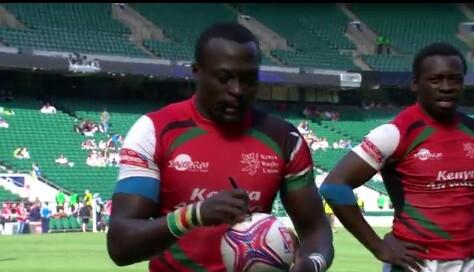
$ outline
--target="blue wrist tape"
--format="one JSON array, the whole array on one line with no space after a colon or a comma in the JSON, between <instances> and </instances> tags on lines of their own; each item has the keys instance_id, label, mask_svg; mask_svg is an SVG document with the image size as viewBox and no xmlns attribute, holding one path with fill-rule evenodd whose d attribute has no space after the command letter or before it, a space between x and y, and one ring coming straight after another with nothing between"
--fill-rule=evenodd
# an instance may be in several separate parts
<instances>
[{"instance_id":1,"label":"blue wrist tape","mask_svg":"<svg viewBox=\"0 0 474 272\"><path fill-rule=\"evenodd\" d=\"M357 202L351 186L344 184L333 184L323 183L319 189L321 194L327 202L328 202L340 205L355 205Z\"/></svg>"}]
</instances>

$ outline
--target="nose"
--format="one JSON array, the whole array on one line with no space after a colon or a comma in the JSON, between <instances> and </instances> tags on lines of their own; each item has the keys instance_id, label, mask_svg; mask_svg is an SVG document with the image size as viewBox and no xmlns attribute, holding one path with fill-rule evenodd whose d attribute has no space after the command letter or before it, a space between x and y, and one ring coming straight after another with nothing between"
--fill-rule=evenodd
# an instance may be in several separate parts
<instances>
[{"instance_id":1,"label":"nose","mask_svg":"<svg viewBox=\"0 0 474 272\"><path fill-rule=\"evenodd\" d=\"M439 86L441 92L448 92L453 90L454 88L454 84L452 83L450 83L450 81L446 79L443 79L440 84L440 88Z\"/></svg>"},{"instance_id":2,"label":"nose","mask_svg":"<svg viewBox=\"0 0 474 272\"><path fill-rule=\"evenodd\" d=\"M229 93L234 96L237 97L239 97L243 95L242 84L237 80L232 80L230 84Z\"/></svg>"}]
</instances>

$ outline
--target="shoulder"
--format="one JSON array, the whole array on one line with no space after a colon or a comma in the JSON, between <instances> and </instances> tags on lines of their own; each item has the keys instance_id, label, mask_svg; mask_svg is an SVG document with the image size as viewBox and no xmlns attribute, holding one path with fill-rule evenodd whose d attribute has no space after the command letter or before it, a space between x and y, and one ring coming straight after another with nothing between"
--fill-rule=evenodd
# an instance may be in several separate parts
<instances>
[{"instance_id":1,"label":"shoulder","mask_svg":"<svg viewBox=\"0 0 474 272\"><path fill-rule=\"evenodd\" d=\"M253 130L260 134L264 135L271 140L278 149L280 154L284 159L287 163L290 159L292 151L293 152L300 147L306 144L302 136L294 125L287 121L276 116L274 116L265 112L255 110L254 115Z\"/></svg>"},{"instance_id":2,"label":"shoulder","mask_svg":"<svg viewBox=\"0 0 474 272\"><path fill-rule=\"evenodd\" d=\"M403 138L408 138L412 134L418 134L414 132L419 132L419 130L425 127L427 123L419 111L418 105L414 104L406 108L399 113L391 122L393 124L398 128Z\"/></svg>"},{"instance_id":3,"label":"shoulder","mask_svg":"<svg viewBox=\"0 0 474 272\"><path fill-rule=\"evenodd\" d=\"M281 118L259 110L254 110L254 128L261 130L271 135L280 134L286 132L298 132L297 128L292 124L286 120Z\"/></svg>"}]
</instances>

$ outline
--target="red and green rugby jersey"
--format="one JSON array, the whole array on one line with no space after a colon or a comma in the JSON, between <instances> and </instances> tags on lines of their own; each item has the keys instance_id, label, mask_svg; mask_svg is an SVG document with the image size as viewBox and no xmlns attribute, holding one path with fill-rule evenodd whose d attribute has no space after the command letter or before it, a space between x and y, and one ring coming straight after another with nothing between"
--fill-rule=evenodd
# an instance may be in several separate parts
<instances>
[{"instance_id":1,"label":"red and green rugby jersey","mask_svg":"<svg viewBox=\"0 0 474 272\"><path fill-rule=\"evenodd\" d=\"M416 243L426 247L430 252L421 254L421 258L433 260L445 260L464 259L474 256L474 120L463 114L459 114L455 122L449 125L440 124L425 114L417 103L401 112L390 124L383 125L371 131L358 148L358 154L365 152L361 157L370 158L371 164L380 170L386 187L395 209L393 228L394 235L403 240Z\"/></svg>"},{"instance_id":2,"label":"red and green rugby jersey","mask_svg":"<svg viewBox=\"0 0 474 272\"><path fill-rule=\"evenodd\" d=\"M198 201L204 200L222 190L230 190L232 187L229 181L230 176L234 178L239 186L247 191L249 195L251 209L262 212L270 213L273 201L280 189L290 191L309 186L314 186L313 167L310 151L305 142L294 126L287 122L258 111L250 112L241 125L222 128L198 114L194 97L188 100L170 105L158 111L147 114L138 120L127 136L123 147L119 179L144 176L156 178L159 189L156 198L159 204L159 214L163 216L179 207ZM150 261L150 271L225 271L220 254L220 241L227 224L214 227L202 227L194 229L186 234L166 252Z\"/></svg>"}]
</instances>

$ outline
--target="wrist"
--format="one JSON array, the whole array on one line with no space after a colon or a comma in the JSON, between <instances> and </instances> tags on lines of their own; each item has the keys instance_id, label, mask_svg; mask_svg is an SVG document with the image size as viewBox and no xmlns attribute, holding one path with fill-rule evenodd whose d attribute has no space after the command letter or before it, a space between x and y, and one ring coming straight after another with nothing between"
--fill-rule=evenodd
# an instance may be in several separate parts
<instances>
[{"instance_id":1,"label":"wrist","mask_svg":"<svg viewBox=\"0 0 474 272\"><path fill-rule=\"evenodd\" d=\"M327 262L323 256L324 255L322 255L318 253L313 253L308 256L308 257L311 261L313 265L314 269L315 272L322 272L326 271L327 266Z\"/></svg>"},{"instance_id":2,"label":"wrist","mask_svg":"<svg viewBox=\"0 0 474 272\"><path fill-rule=\"evenodd\" d=\"M167 214L166 219L168 228L171 234L176 237L179 238L189 231L196 227L202 226L201 214L200 209L202 202L197 202L181 208Z\"/></svg>"},{"instance_id":3,"label":"wrist","mask_svg":"<svg viewBox=\"0 0 474 272\"><path fill-rule=\"evenodd\" d=\"M368 245L368 249L374 256L378 256L380 252L383 252L384 246L383 240L379 239L378 240Z\"/></svg>"}]
</instances>

